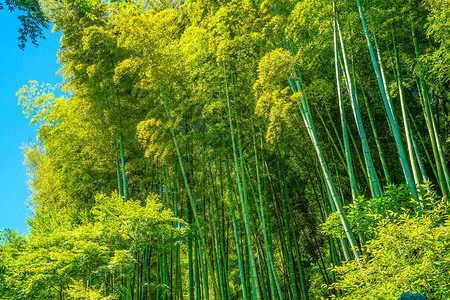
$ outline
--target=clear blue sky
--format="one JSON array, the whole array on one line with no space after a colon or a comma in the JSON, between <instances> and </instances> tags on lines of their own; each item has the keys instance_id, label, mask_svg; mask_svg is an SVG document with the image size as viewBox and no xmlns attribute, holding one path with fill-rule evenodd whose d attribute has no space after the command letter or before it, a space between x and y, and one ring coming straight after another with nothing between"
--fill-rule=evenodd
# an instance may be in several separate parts
<instances>
[{"instance_id":1,"label":"clear blue sky","mask_svg":"<svg viewBox=\"0 0 450 300\"><path fill-rule=\"evenodd\" d=\"M27 204L29 195L27 184L26 170L23 164L24 158L21 146L31 141L36 141L36 128L29 125L29 119L26 119L15 95L18 90L30 80L36 80L41 83L48 83L55 85L62 81L61 77L56 75L59 66L57 62L57 51L59 47L60 34L53 33L49 30L45 31L46 40L39 40L39 47L35 48L30 42L23 52L18 47L18 29L20 25L17 19L17 15L1 9L0 16L1 37L0 42L0 101L1 105L0 116L0 228L6 228L16 229L23 234L27 232L26 218L32 214Z\"/></svg>"}]
</instances>

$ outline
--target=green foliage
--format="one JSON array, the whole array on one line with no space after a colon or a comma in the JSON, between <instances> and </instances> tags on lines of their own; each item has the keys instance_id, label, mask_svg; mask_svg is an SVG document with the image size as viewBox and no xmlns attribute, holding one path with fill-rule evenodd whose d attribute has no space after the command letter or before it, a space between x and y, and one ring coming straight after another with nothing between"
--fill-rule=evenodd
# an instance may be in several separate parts
<instances>
[{"instance_id":1,"label":"green foliage","mask_svg":"<svg viewBox=\"0 0 450 300\"><path fill-rule=\"evenodd\" d=\"M425 3L430 12L427 19L427 35L435 41L437 45L433 50L427 53L422 57L422 61L425 62L428 68L429 75L427 76L432 85L433 92L434 92L441 98L448 99L450 96L448 87L450 86L450 53L450 32L448 29L450 25L450 4L445 1L426 0Z\"/></svg>"},{"instance_id":2,"label":"green foliage","mask_svg":"<svg viewBox=\"0 0 450 300\"><path fill-rule=\"evenodd\" d=\"M62 36L59 57L65 97L57 98L52 87L31 82L17 93L25 113L38 127L38 142L24 147L30 183L33 216L28 219L31 234L25 238L11 233L1 249L0 286L6 297L47 299L56 298L188 299L215 298L252 299L268 295L273 299L299 296L313 298L339 296L340 291L323 289L340 279L328 268L359 254L348 246L349 242L360 245L367 255L366 264L375 256L365 249L380 237L383 228L406 230L402 224L415 218L416 205L410 201L411 186L406 186L391 131L385 115L355 0L336 2L336 14L329 0L276 1L225 1L154 1L44 0L42 6ZM406 134L419 145L411 157L422 164L417 178L434 182L435 161L428 151L430 142L422 113L422 104L417 85L417 70L424 70L431 85L430 92L437 127L444 128L448 117L446 49L448 43L447 4L430 0L424 2L369 0L363 3L370 33L376 33L387 86L391 88L392 110L401 128L397 75L402 75L404 100L416 129ZM371 182L384 173L377 158L367 168L363 157L376 150L384 153L383 165L396 185L389 185L379 198L357 197L340 215L333 213L351 193L339 121L340 112L336 88L332 19L338 19L349 65L342 80L342 110L347 116L348 154L353 160L355 194L369 193ZM425 185L420 194L426 220L444 202ZM357 125L351 115L356 106L350 103L350 77L360 104L364 100L367 110L360 108ZM406 16L413 16L422 57L416 61L411 34L411 22ZM392 42L396 42L400 63L399 73L393 71ZM370 120L374 128L363 141L358 133ZM430 230L446 220L443 213L437 213ZM354 235L341 229L347 222ZM415 250L418 254L427 246L421 243ZM396 135L400 145L404 136Z\"/></svg>"},{"instance_id":3,"label":"green foliage","mask_svg":"<svg viewBox=\"0 0 450 300\"><path fill-rule=\"evenodd\" d=\"M49 84L43 84L39 85L37 81L29 81L27 85L23 86L16 94L18 98L19 105L23 106L23 111L27 118L31 117L31 125L37 124L38 125L47 125L51 124L55 120L50 117L51 110L56 101L64 101L64 98L55 99L54 91L57 87L53 87Z\"/></svg>"},{"instance_id":4,"label":"green foliage","mask_svg":"<svg viewBox=\"0 0 450 300\"><path fill-rule=\"evenodd\" d=\"M35 0L26 1L20 0L6 0L1 2L0 3L0 10L6 9L9 11L17 11L21 13L18 17L18 19L21 23L21 27L18 29L19 35L18 39L19 41L18 47L23 51L29 38L34 46L38 46L38 39L45 38L43 34L43 30L48 28L48 21L42 9L39 1Z\"/></svg>"},{"instance_id":5,"label":"green foliage","mask_svg":"<svg viewBox=\"0 0 450 300\"><path fill-rule=\"evenodd\" d=\"M5 280L1 287L3 291L13 299L33 298L37 299L52 298L59 294L74 297L78 299L115 299L118 295L119 283L105 291L104 278L118 278L133 269L134 265L144 263L135 259L147 247L155 250L168 249L183 240L187 228L180 229L173 226L173 222L182 222L182 220L175 218L170 210L164 209L162 204L157 202L158 197L152 194L143 202L131 200L124 202L122 197L116 194L109 196L101 194L96 197L97 203L80 225L68 225L54 228L50 233L40 234L32 234L24 238L11 231L2 231L1 259L2 269Z\"/></svg>"},{"instance_id":6,"label":"green foliage","mask_svg":"<svg viewBox=\"0 0 450 300\"><path fill-rule=\"evenodd\" d=\"M290 110L295 104L290 97L291 92L290 88L286 84L287 78L291 75L295 61L291 55L287 50L279 49L275 49L264 56L260 61L258 68L258 78L253 87L257 98L255 108L255 114L269 119L269 123L266 136L267 141L272 142L277 139L280 133L282 122L289 118Z\"/></svg>"},{"instance_id":7,"label":"green foliage","mask_svg":"<svg viewBox=\"0 0 450 300\"><path fill-rule=\"evenodd\" d=\"M348 261L334 268L340 278L333 288L340 289L343 293L342 299L359 299L363 298L378 299L396 299L404 292L420 292L429 299L446 299L450 297L450 255L450 207L446 199L426 199L433 202L433 210L424 210L423 217L404 213L395 218L383 218L379 220L374 239L365 244L366 253L359 261Z\"/></svg>"},{"instance_id":8,"label":"green foliage","mask_svg":"<svg viewBox=\"0 0 450 300\"><path fill-rule=\"evenodd\" d=\"M375 198L367 199L363 196L357 197L354 201L346 207L346 214L353 230L357 234L364 236L369 239L374 238L378 229L380 220L392 219L393 220L404 214L415 214L415 209L414 202L410 197L409 188L406 184L397 186L391 184L387 186L383 195ZM323 232L337 238L341 238L345 235L336 212L330 214L327 219L322 225ZM424 193L427 193L429 186L424 186ZM424 195L429 199L430 195Z\"/></svg>"},{"instance_id":9,"label":"green foliage","mask_svg":"<svg viewBox=\"0 0 450 300\"><path fill-rule=\"evenodd\" d=\"M67 294L71 299L78 299L101 300L108 300L119 299L119 295L111 295L105 296L104 287L97 288L93 288L88 286L85 286L83 282L79 280L80 281L77 281L73 280L73 283L69 285L69 288Z\"/></svg>"}]
</instances>

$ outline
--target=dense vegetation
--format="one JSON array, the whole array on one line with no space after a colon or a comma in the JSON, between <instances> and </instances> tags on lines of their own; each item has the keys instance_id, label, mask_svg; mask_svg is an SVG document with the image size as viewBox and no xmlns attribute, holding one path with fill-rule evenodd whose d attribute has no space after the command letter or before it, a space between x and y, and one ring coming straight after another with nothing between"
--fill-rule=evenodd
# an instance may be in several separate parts
<instances>
[{"instance_id":1,"label":"dense vegetation","mask_svg":"<svg viewBox=\"0 0 450 300\"><path fill-rule=\"evenodd\" d=\"M450 209L447 199L450 188L448 167L450 122L450 2L442 0L351 0L209 1L205 0L153 1L44 0L41 4L46 17L62 35L59 59L64 80L59 88L31 81L18 92L19 102L32 123L39 127L37 143L25 149L34 215L29 219L30 233L24 237L9 229L1 230L0 257L0 299L312 299L331 298L356 299L396 299L404 292L421 293L429 299L450 299Z\"/></svg>"}]
</instances>

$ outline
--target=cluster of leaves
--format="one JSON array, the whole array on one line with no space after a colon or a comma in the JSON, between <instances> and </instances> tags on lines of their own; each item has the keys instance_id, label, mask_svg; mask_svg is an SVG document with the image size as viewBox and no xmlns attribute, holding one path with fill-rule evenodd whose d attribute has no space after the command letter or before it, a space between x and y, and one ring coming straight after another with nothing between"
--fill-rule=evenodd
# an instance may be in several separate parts
<instances>
[{"instance_id":1,"label":"cluster of leaves","mask_svg":"<svg viewBox=\"0 0 450 300\"><path fill-rule=\"evenodd\" d=\"M448 99L450 95L449 91L450 83L450 32L448 29L450 25L449 17L450 13L450 4L446 1L427 0L425 2L427 7L430 11L428 18L427 34L436 44L435 48L431 51L429 51L423 56L422 61L429 68L426 73L429 80L432 84L433 91L440 99L438 100Z\"/></svg>"},{"instance_id":2,"label":"cluster of leaves","mask_svg":"<svg viewBox=\"0 0 450 300\"><path fill-rule=\"evenodd\" d=\"M353 232L356 234L362 235L369 239L374 238L378 227L378 221L390 218L394 219L405 213L415 213L415 203L410 197L409 188L405 183L398 186L391 184L386 187L384 194L378 197L368 199L362 196L357 197L354 202L345 207L347 216ZM334 212L329 214L326 221L322 225L322 229L324 233L341 239L345 234L341 224L338 213ZM425 193L426 199L430 199L426 184L422 190Z\"/></svg>"},{"instance_id":3,"label":"cluster of leaves","mask_svg":"<svg viewBox=\"0 0 450 300\"><path fill-rule=\"evenodd\" d=\"M403 292L419 292L429 299L449 299L450 293L450 205L446 199L427 198L431 209L425 210L422 216L410 214L406 212L394 218L381 218L376 225L374 239L365 244L365 254L358 260L348 261L339 266L335 266L334 271L338 273L339 281L332 287L343 292L342 299L397 299Z\"/></svg>"},{"instance_id":4,"label":"cluster of leaves","mask_svg":"<svg viewBox=\"0 0 450 300\"><path fill-rule=\"evenodd\" d=\"M0 10L6 9L10 11L18 11L22 13L18 18L21 24L21 26L18 31L19 31L19 38L18 36L19 44L19 48L23 50L29 38L33 44L33 45L38 46L38 38L44 38L43 30L48 28L48 24L47 19L44 13L41 8L40 4L38 0L5 0L4 3L0 2Z\"/></svg>"},{"instance_id":5,"label":"cluster of leaves","mask_svg":"<svg viewBox=\"0 0 450 300\"><path fill-rule=\"evenodd\" d=\"M255 108L255 114L269 119L269 123L266 136L267 141L272 142L278 139L281 129L281 123L287 119L294 104L290 96L292 92L289 87L286 87L286 79L291 75L295 61L291 55L287 50L277 49L266 54L260 61L258 67L258 78L253 87L257 98Z\"/></svg>"},{"instance_id":6,"label":"cluster of leaves","mask_svg":"<svg viewBox=\"0 0 450 300\"><path fill-rule=\"evenodd\" d=\"M52 232L43 234L32 234L25 237L9 230L2 230L1 235L0 255L2 283L0 293L9 299L49 299L70 296L76 299L114 299L122 293L119 285L104 286L106 277L111 281L118 280L133 271L136 263L146 267L146 261L138 255L145 252L145 248L158 251L170 248L183 240L187 227L175 226L173 224L182 224L182 220L175 218L170 210L164 208L155 195L151 195L144 201L132 201L124 202L122 197L115 193L110 196L99 194L96 199L97 203L80 224L68 224L54 228Z\"/></svg>"}]
</instances>

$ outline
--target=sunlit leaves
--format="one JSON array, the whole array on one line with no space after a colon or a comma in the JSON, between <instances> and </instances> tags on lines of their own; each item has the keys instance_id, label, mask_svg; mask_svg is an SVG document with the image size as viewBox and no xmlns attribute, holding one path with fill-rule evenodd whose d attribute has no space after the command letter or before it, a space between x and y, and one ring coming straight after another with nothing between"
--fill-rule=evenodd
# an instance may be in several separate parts
<instances>
[{"instance_id":1,"label":"sunlit leaves","mask_svg":"<svg viewBox=\"0 0 450 300\"><path fill-rule=\"evenodd\" d=\"M163 246L165 243L155 243L155 240L160 241L164 240L168 241L179 238L182 231L174 228L171 222L182 222L182 220L175 219L172 212L167 209L163 209L163 204L155 202L158 198L154 195L149 196L142 205L140 201L136 201L130 200L125 203L120 195L115 194L110 197L103 195L98 195L96 201L98 204L93 209L94 219L98 225L97 229L101 236L105 236L111 245L120 249L143 250L146 246L151 245L155 247Z\"/></svg>"},{"instance_id":2,"label":"sunlit leaves","mask_svg":"<svg viewBox=\"0 0 450 300\"><path fill-rule=\"evenodd\" d=\"M165 157L173 151L173 145L166 142L170 138L167 124L162 123L162 121L152 118L147 120L140 122L137 127L137 136L140 142L143 146L145 150L144 156L154 158L155 160L159 158L164 160Z\"/></svg>"},{"instance_id":3,"label":"sunlit leaves","mask_svg":"<svg viewBox=\"0 0 450 300\"><path fill-rule=\"evenodd\" d=\"M280 133L281 121L287 119L289 115L289 110L294 104L291 100L291 93L287 78L292 72L295 61L287 50L277 49L268 53L260 60L258 68L258 79L253 87L257 98L256 102L255 113L260 116L267 117L270 121L266 137L267 141L274 141Z\"/></svg>"},{"instance_id":4,"label":"sunlit leaves","mask_svg":"<svg viewBox=\"0 0 450 300\"><path fill-rule=\"evenodd\" d=\"M23 108L24 113L27 117L31 117L31 124L45 125L52 124L54 121L49 116L52 108L56 101L64 101L64 99L62 98L55 99L54 90L57 89L49 84L40 84L36 81L33 80L28 82L28 85L23 86L17 93L18 101Z\"/></svg>"},{"instance_id":5,"label":"sunlit leaves","mask_svg":"<svg viewBox=\"0 0 450 300\"><path fill-rule=\"evenodd\" d=\"M86 216L80 225L71 224L52 228L51 234L35 232L26 238L18 236L13 232L3 231L1 235L2 241L0 248L0 261L6 268L8 279L4 288L8 293L15 289L18 297L22 295L27 298L40 298L59 293L70 295L77 299L90 294L93 298L88 299L113 299L116 295L112 292L107 293L103 287L103 281L106 276L121 276L136 264L135 255L146 247L156 249L170 247L176 242L182 240L186 229L175 228L172 222L183 222L173 217L172 211L163 208L156 195L151 195L143 202L130 200L126 203L117 193L110 196L99 194L96 199L97 203L91 211L91 217Z\"/></svg>"},{"instance_id":6,"label":"sunlit leaves","mask_svg":"<svg viewBox=\"0 0 450 300\"><path fill-rule=\"evenodd\" d=\"M344 292L344 299L359 299L363 297L375 298L380 297L384 299L394 298L406 291L420 292L432 299L444 299L450 296L449 284L450 260L449 254L450 244L450 229L448 225L436 224L428 213L424 213L424 217L410 217L406 214L401 215L397 220L381 223L378 227L376 238L366 244L367 255L362 258L359 264L355 261L350 261L335 269L341 277L336 287ZM448 211L441 211L437 214L448 215Z\"/></svg>"}]
</instances>

